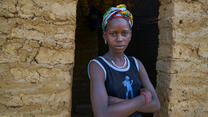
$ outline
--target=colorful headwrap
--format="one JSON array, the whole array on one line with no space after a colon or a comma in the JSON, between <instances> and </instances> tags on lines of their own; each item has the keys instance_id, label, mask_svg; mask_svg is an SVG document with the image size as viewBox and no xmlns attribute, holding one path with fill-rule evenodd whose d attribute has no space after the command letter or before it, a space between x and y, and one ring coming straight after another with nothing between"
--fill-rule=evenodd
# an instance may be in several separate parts
<instances>
[{"instance_id":1,"label":"colorful headwrap","mask_svg":"<svg viewBox=\"0 0 208 117\"><path fill-rule=\"evenodd\" d=\"M102 25L102 29L105 30L106 25L114 18L123 18L127 20L129 23L131 28L133 25L133 17L131 13L126 9L126 5L122 4L118 5L116 7L112 7L108 9L106 13L104 14L103 19Z\"/></svg>"}]
</instances>

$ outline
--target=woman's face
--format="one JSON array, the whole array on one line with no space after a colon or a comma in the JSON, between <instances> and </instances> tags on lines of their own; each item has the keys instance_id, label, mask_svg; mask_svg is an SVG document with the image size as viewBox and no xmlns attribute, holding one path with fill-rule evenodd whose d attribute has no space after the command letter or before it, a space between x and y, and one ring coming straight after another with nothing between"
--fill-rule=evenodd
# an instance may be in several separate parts
<instances>
[{"instance_id":1,"label":"woman's face","mask_svg":"<svg viewBox=\"0 0 208 117\"><path fill-rule=\"evenodd\" d=\"M116 19L112 19L107 25L106 30L103 35L105 40L106 40L109 47L109 51L111 51L117 54L122 54L124 52L128 45L131 39L131 30L129 24L125 19L121 18L114 18Z\"/></svg>"}]
</instances>

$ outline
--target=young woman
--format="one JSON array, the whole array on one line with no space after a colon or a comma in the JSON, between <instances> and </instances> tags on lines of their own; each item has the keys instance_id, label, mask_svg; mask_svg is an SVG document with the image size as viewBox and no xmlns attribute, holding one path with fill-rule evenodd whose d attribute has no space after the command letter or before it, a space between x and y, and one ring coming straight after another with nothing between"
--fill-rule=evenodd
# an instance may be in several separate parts
<instances>
[{"instance_id":1,"label":"young woman","mask_svg":"<svg viewBox=\"0 0 208 117\"><path fill-rule=\"evenodd\" d=\"M108 52L102 56L100 56L90 61L88 65L88 72L90 80L90 85L91 99L93 111L95 117L142 117L140 112L144 112L151 113L160 110L160 104L158 98L154 89L150 81L146 71L143 65L139 60L134 57L129 57L124 54L124 52L128 45L131 39L131 28L133 24L133 18L131 13L127 10L125 5L122 4L115 7L110 8L105 14L103 18L102 29L103 27L103 35L105 43L108 44L109 48Z\"/></svg>"}]
</instances>

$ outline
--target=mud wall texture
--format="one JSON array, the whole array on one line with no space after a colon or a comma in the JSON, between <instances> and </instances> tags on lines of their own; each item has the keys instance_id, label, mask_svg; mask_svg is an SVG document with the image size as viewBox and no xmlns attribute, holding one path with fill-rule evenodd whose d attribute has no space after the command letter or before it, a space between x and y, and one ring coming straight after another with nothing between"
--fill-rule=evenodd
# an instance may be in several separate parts
<instances>
[{"instance_id":1,"label":"mud wall texture","mask_svg":"<svg viewBox=\"0 0 208 117\"><path fill-rule=\"evenodd\" d=\"M159 54L157 64L157 69L158 73L157 80L157 91L161 104L161 108L160 112L156 113L154 117L207 117L208 115L208 54L208 0L160 0L161 6L160 5L159 28L160 32L159 37Z\"/></svg>"},{"instance_id":2,"label":"mud wall texture","mask_svg":"<svg viewBox=\"0 0 208 117\"><path fill-rule=\"evenodd\" d=\"M74 41L75 37L76 19L76 8L77 0L1 0L0 3L0 117L70 117L71 101L71 95L72 73L74 62L74 53L75 45Z\"/></svg>"}]
</instances>

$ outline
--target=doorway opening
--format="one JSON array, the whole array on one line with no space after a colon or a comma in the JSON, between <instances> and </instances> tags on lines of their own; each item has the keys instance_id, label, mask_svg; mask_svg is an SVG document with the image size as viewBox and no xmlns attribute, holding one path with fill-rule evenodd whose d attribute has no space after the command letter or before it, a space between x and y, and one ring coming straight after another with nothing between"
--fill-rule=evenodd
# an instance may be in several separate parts
<instances>
[{"instance_id":1,"label":"doorway opening","mask_svg":"<svg viewBox=\"0 0 208 117\"><path fill-rule=\"evenodd\" d=\"M127 7L133 15L134 19L133 29L132 35L132 39L128 47L124 53L129 56L134 56L140 60L144 65L151 81L154 87L156 86L156 63L158 52L158 37L159 31L158 26L159 0L120 0L122 1L114 0L79 0L77 6L77 24L75 42L76 49L75 50L75 63L73 75L72 96L72 109L71 111L72 117L93 117L90 101L90 93L89 89L90 89L89 83L90 83L87 72L87 67L89 60L100 55L102 55L107 51L107 47L104 43L102 36L101 23L102 17L105 11L110 7L123 3L127 5ZM153 114L143 114L143 117L153 117Z\"/></svg>"}]
</instances>

